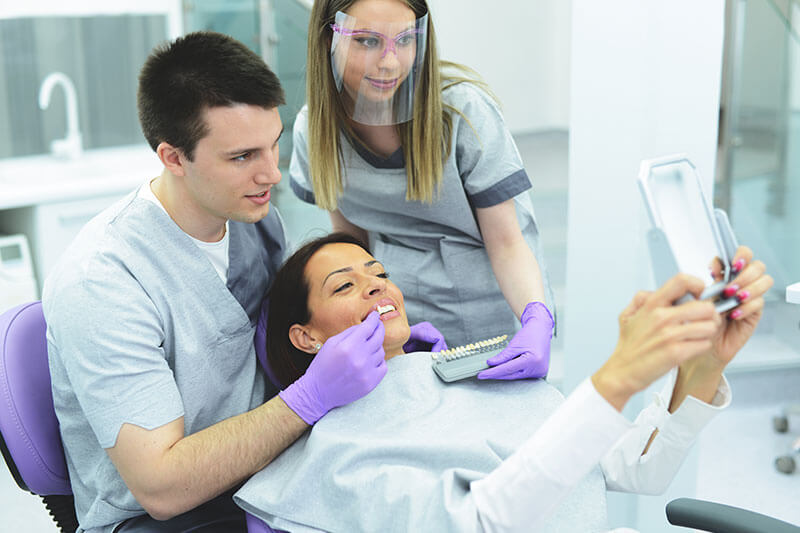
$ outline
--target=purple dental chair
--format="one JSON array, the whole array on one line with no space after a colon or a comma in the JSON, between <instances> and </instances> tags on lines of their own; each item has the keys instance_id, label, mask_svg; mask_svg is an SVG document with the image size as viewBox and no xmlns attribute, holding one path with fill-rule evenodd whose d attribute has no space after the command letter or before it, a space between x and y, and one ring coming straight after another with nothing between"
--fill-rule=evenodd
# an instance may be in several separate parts
<instances>
[{"instance_id":1,"label":"purple dental chair","mask_svg":"<svg viewBox=\"0 0 800 533\"><path fill-rule=\"evenodd\" d=\"M0 450L14 480L21 489L40 496L60 531L74 533L78 525L66 463L53 404L46 345L46 328L41 302L21 304L0 314ZM265 523L247 514L248 533L275 533Z\"/></svg>"},{"instance_id":2,"label":"purple dental chair","mask_svg":"<svg viewBox=\"0 0 800 533\"><path fill-rule=\"evenodd\" d=\"M0 315L0 450L15 481L20 488L40 496L59 529L64 532L74 532L78 526L70 484L51 393L45 334L46 328L40 302L32 302L15 307Z\"/></svg>"}]
</instances>

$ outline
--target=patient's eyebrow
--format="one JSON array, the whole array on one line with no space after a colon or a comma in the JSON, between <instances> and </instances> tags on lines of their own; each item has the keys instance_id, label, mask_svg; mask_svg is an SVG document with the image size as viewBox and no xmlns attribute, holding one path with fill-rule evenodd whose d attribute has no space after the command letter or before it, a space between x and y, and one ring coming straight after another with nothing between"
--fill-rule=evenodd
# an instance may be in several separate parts
<instances>
[{"instance_id":1,"label":"patient's eyebrow","mask_svg":"<svg viewBox=\"0 0 800 533\"><path fill-rule=\"evenodd\" d=\"M325 287L324 286L330 276L340 273L353 271L353 267L343 267L345 268L338 269L330 272L325 278L322 283L321 287ZM376 264L380 264L379 260L372 260L365 263L364 264L365 267L370 267Z\"/></svg>"},{"instance_id":2,"label":"patient's eyebrow","mask_svg":"<svg viewBox=\"0 0 800 533\"><path fill-rule=\"evenodd\" d=\"M352 271L352 267L343 267L345 268L338 269L331 272L327 275L323 281L322 286L323 288L327 281L330 276L340 273Z\"/></svg>"}]
</instances>

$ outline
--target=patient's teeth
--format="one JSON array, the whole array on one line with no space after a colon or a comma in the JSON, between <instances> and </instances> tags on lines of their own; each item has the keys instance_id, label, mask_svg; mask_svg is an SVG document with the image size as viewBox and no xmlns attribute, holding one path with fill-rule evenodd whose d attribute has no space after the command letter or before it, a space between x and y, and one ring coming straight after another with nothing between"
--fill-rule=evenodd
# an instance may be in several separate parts
<instances>
[{"instance_id":1,"label":"patient's teeth","mask_svg":"<svg viewBox=\"0 0 800 533\"><path fill-rule=\"evenodd\" d=\"M377 306L377 310L381 315L391 311L395 311L396 310L394 306L390 304L388 304L384 306Z\"/></svg>"}]
</instances>

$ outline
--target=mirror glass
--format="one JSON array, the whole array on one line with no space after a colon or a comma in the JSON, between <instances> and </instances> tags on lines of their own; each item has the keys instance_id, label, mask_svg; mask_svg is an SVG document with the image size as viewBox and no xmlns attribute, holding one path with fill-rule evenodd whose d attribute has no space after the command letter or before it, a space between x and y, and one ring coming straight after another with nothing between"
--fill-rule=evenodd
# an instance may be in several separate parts
<instances>
[{"instance_id":1,"label":"mirror glass","mask_svg":"<svg viewBox=\"0 0 800 533\"><path fill-rule=\"evenodd\" d=\"M690 274L703 280L708 286L725 279L725 255L716 232L716 224L711 207L705 199L695 169L686 159L678 161L652 166L644 183L649 195L648 202L653 223L663 231L675 257L680 272Z\"/></svg>"}]
</instances>

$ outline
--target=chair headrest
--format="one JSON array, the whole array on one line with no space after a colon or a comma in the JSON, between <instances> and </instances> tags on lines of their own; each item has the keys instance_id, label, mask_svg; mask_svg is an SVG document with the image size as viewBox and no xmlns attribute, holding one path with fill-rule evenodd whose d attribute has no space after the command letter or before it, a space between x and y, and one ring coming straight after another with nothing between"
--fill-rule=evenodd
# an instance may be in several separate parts
<instances>
[{"instance_id":1,"label":"chair headrest","mask_svg":"<svg viewBox=\"0 0 800 533\"><path fill-rule=\"evenodd\" d=\"M262 304L254 338L256 354L259 362L267 377L274 387L276 387L280 390L282 388L280 382L276 377L267 359L266 340L266 333L268 314L269 302L269 298L264 298Z\"/></svg>"},{"instance_id":2,"label":"chair headrest","mask_svg":"<svg viewBox=\"0 0 800 533\"><path fill-rule=\"evenodd\" d=\"M10 469L20 487L39 495L61 495L72 494L57 419L54 410L47 353L46 328L41 302L36 301L18 306L0 315L0 434L4 443L3 454Z\"/></svg>"}]
</instances>

